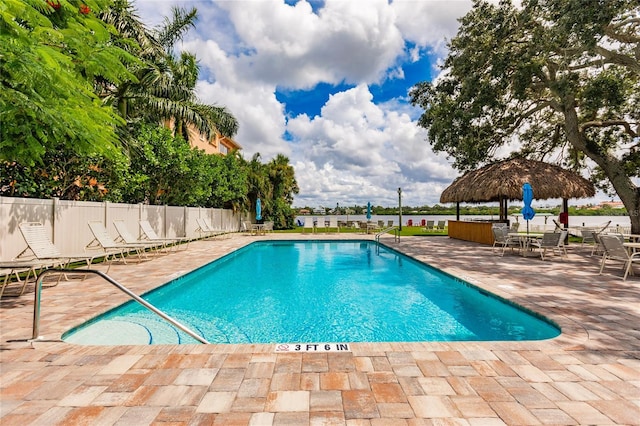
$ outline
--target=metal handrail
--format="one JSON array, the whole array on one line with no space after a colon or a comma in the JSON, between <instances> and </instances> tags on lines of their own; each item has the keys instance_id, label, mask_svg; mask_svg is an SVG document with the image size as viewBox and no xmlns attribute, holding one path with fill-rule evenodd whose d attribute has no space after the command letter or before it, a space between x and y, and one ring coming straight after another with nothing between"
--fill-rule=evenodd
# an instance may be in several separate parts
<instances>
[{"instance_id":1,"label":"metal handrail","mask_svg":"<svg viewBox=\"0 0 640 426\"><path fill-rule=\"evenodd\" d=\"M40 319L41 291L43 278L47 275L53 273L57 273L94 274L99 276L129 296L134 300L143 306L167 321L171 324L195 339L204 344L210 343L205 339L152 305L112 278L106 274L97 270L81 269L49 269L42 272L38 278L35 287L34 306L33 325L32 340L39 340L39 325Z\"/></svg>"},{"instance_id":2,"label":"metal handrail","mask_svg":"<svg viewBox=\"0 0 640 426\"><path fill-rule=\"evenodd\" d=\"M389 232L393 230L395 230L394 235L394 241L398 242L400 241L400 237L398 229L398 226L392 226L385 229L384 229L376 234L375 237L376 242L379 242L380 238L380 236Z\"/></svg>"}]
</instances>

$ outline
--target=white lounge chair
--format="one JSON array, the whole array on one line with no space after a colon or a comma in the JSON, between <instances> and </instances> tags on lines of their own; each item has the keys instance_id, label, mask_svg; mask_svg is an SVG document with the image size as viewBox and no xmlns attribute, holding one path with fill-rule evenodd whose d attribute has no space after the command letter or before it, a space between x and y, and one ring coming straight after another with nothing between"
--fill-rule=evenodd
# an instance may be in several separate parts
<instances>
[{"instance_id":1,"label":"white lounge chair","mask_svg":"<svg viewBox=\"0 0 640 426\"><path fill-rule=\"evenodd\" d=\"M135 245L143 245L147 249L160 253L161 251L168 252L167 248L168 246L166 242L161 241L157 241L141 240L134 237L128 229L124 220L115 220L113 223L115 228L118 233L118 237L116 238L115 242L120 244Z\"/></svg>"},{"instance_id":2,"label":"white lounge chair","mask_svg":"<svg viewBox=\"0 0 640 426\"><path fill-rule=\"evenodd\" d=\"M611 260L620 261L624 263L624 273L623 280L625 280L629 274L633 275L632 265L635 263L640 265L640 252L637 252L630 254L624 246L624 240L621 236L615 235L605 235L607 234L598 236L603 247L604 252L601 263L600 274L602 274L606 261Z\"/></svg>"},{"instance_id":3,"label":"white lounge chair","mask_svg":"<svg viewBox=\"0 0 640 426\"><path fill-rule=\"evenodd\" d=\"M107 262L110 259L111 253L106 250L100 253L62 253L53 243L48 236L44 225L38 222L26 222L19 225L19 228L27 244L27 248L18 255L15 260L35 260L41 263L49 263L51 267L56 267L67 268L71 263L78 262L85 262L89 268L95 258L104 257Z\"/></svg>"},{"instance_id":4,"label":"white lounge chair","mask_svg":"<svg viewBox=\"0 0 640 426\"><path fill-rule=\"evenodd\" d=\"M25 260L23 261L4 261L0 262L0 277L3 277L0 289L0 299L3 295L5 290L10 284L14 283L21 287L19 293L11 295L15 296L21 296L25 290L28 282L31 277L37 281L38 271L49 267L52 263L43 262L36 260ZM23 277L20 275L25 273L27 274ZM11 278L15 275L15 281Z\"/></svg>"},{"instance_id":5,"label":"white lounge chair","mask_svg":"<svg viewBox=\"0 0 640 426\"><path fill-rule=\"evenodd\" d=\"M212 228L204 218L196 218L196 222L198 226L196 230L201 236L203 238L211 238L227 234L226 232Z\"/></svg>"},{"instance_id":6,"label":"white lounge chair","mask_svg":"<svg viewBox=\"0 0 640 426\"><path fill-rule=\"evenodd\" d=\"M155 231L147 220L140 220L139 222L143 235L143 239L156 242L165 242L172 245L177 248L178 246L182 246L186 250L188 247L189 239L185 237L165 238L159 237Z\"/></svg>"},{"instance_id":7,"label":"white lounge chair","mask_svg":"<svg viewBox=\"0 0 640 426\"><path fill-rule=\"evenodd\" d=\"M127 261L126 255L130 253L135 253L140 261L147 259L146 249L148 248L147 244L121 243L116 242L111 236L101 221L89 221L88 224L94 238L86 247L88 249L101 249L106 252L110 252L113 256L113 260L115 260L119 257L126 265Z\"/></svg>"},{"instance_id":8,"label":"white lounge chair","mask_svg":"<svg viewBox=\"0 0 640 426\"><path fill-rule=\"evenodd\" d=\"M444 220L440 220L437 222L436 229L439 232L444 232L445 230L446 221Z\"/></svg>"}]
</instances>

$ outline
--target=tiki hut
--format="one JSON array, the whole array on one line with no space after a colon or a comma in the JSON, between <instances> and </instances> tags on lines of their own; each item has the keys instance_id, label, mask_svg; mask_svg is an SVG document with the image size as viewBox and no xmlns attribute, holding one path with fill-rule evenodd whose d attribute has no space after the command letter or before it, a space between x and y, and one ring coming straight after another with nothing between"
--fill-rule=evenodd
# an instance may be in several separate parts
<instances>
[{"instance_id":1,"label":"tiki hut","mask_svg":"<svg viewBox=\"0 0 640 426\"><path fill-rule=\"evenodd\" d=\"M570 198L586 198L595 196L595 188L593 184L576 173L564 169L558 166L543 162L521 158L514 158L494 163L479 169L468 172L458 178L447 188L441 193L440 203L458 203L457 220L459 220L459 203L464 202L476 203L483 202L500 202L500 221L507 221L507 200L522 200L522 185L527 182L532 186L535 199L563 198L566 212L566 200Z\"/></svg>"}]
</instances>

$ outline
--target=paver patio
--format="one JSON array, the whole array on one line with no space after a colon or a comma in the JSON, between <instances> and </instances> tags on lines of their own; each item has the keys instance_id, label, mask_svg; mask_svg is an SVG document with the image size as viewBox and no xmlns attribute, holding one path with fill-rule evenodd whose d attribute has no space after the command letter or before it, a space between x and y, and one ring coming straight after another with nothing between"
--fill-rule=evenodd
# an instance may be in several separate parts
<instances>
[{"instance_id":1,"label":"paver patio","mask_svg":"<svg viewBox=\"0 0 640 426\"><path fill-rule=\"evenodd\" d=\"M599 276L599 257L590 257L590 249L571 246L567 260L553 255L545 259L493 255L490 247L439 237L406 237L398 245L390 238L383 243L552 319L563 328L561 336L552 340L525 342L352 343L349 353L275 353L273 344L220 345L78 346L57 341L63 332L127 300L126 296L97 278L67 281L43 291L40 333L47 341L31 343L19 340L30 338L33 312L33 292L0 301L0 423L4 425L162 425L431 425L640 424L640 277L633 276L622 282L620 266L612 264ZM237 234L229 239L191 242L190 249L138 264L113 265L109 274L139 294L258 239L364 238L368 235L308 235L275 234L253 237Z\"/></svg>"}]
</instances>

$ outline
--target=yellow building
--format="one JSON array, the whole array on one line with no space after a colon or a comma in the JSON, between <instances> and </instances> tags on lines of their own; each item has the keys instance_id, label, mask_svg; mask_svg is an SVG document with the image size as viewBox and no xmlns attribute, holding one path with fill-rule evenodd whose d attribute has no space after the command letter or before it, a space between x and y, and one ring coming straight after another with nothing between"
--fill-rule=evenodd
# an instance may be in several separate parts
<instances>
[{"instance_id":1,"label":"yellow building","mask_svg":"<svg viewBox=\"0 0 640 426\"><path fill-rule=\"evenodd\" d=\"M220 154L225 155L234 150L241 150L242 146L231 138L223 136L217 131L212 137L207 140L206 136L201 133L195 126L188 124L187 127L190 147L201 149L208 154ZM172 119L165 122L165 126L174 131L175 124L174 120Z\"/></svg>"},{"instance_id":2,"label":"yellow building","mask_svg":"<svg viewBox=\"0 0 640 426\"><path fill-rule=\"evenodd\" d=\"M207 138L196 129L192 125L188 126L189 138L189 142L192 147L202 149L208 154L220 154L225 155L232 150L241 150L242 148L238 143L231 138L226 137L216 132L214 136L207 140Z\"/></svg>"}]
</instances>

